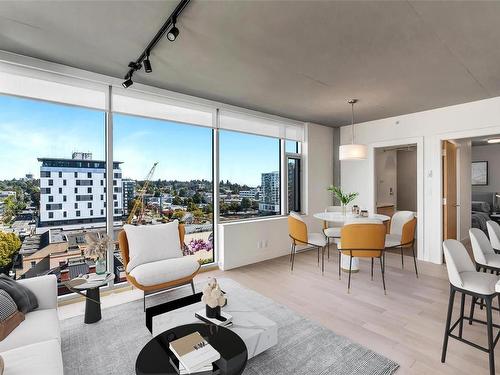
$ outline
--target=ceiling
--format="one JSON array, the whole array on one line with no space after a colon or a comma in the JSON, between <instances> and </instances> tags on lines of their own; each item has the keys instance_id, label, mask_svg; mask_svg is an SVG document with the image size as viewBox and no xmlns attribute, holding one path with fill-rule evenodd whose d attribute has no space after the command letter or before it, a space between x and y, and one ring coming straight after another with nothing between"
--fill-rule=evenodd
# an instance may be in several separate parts
<instances>
[{"instance_id":1,"label":"ceiling","mask_svg":"<svg viewBox=\"0 0 500 375\"><path fill-rule=\"evenodd\" d=\"M152 55L153 74L141 73L134 75L135 81L179 92L305 121L334 126L347 125L350 121L350 107L345 101L352 97L360 99L355 108L356 123L472 101L500 95L500 2L350 1L204 1L192 0L177 23L181 33L176 42L162 40ZM0 1L0 49L122 78L127 71L126 63L137 58L178 2L171 1Z\"/></svg>"},{"instance_id":2,"label":"ceiling","mask_svg":"<svg viewBox=\"0 0 500 375\"><path fill-rule=\"evenodd\" d=\"M500 137L500 135L491 135L489 136L485 136L470 138L472 147L473 146L494 146L498 147L499 145L498 143L494 143L492 144L488 143L488 140L491 139L499 139Z\"/></svg>"}]
</instances>

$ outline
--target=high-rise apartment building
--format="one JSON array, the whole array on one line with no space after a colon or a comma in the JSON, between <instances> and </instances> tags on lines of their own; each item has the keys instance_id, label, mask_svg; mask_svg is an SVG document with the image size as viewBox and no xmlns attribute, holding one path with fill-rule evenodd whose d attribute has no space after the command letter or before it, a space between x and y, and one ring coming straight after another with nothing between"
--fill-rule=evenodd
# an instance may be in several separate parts
<instances>
[{"instance_id":1,"label":"high-rise apartment building","mask_svg":"<svg viewBox=\"0 0 500 375\"><path fill-rule=\"evenodd\" d=\"M280 175L278 171L274 171L276 172L264 173L261 174L261 189L259 203L259 211L269 213L280 214Z\"/></svg>"},{"instance_id":2,"label":"high-rise apartment building","mask_svg":"<svg viewBox=\"0 0 500 375\"><path fill-rule=\"evenodd\" d=\"M40 226L55 226L79 224L87 224L106 221L106 163L102 161L92 160L92 153L74 152L71 159L45 158L37 158L41 162L40 173ZM116 219L120 219L123 214L123 200L122 173L120 167L121 162L113 162L113 214Z\"/></svg>"},{"instance_id":3,"label":"high-rise apartment building","mask_svg":"<svg viewBox=\"0 0 500 375\"><path fill-rule=\"evenodd\" d=\"M128 215L129 213L129 207L130 201L134 200L135 194L136 181L131 179L123 179L122 181L123 193L123 207L124 215Z\"/></svg>"}]
</instances>

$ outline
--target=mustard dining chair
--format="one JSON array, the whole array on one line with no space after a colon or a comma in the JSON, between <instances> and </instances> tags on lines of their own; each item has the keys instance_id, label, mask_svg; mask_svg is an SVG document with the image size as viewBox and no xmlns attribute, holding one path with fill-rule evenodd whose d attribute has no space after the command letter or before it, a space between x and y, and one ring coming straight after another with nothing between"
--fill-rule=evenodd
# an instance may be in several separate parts
<instances>
[{"instance_id":1,"label":"mustard dining chair","mask_svg":"<svg viewBox=\"0 0 500 375\"><path fill-rule=\"evenodd\" d=\"M386 226L381 223L367 223L353 222L355 223L346 224L341 230L340 251L342 254L350 257L348 284L348 294L350 291L352 269L352 257L363 258L371 258L371 277L373 280L373 271L374 259L377 258L380 260L380 264L384 293L386 295L385 276L385 261L384 256L385 242Z\"/></svg>"},{"instance_id":2,"label":"mustard dining chair","mask_svg":"<svg viewBox=\"0 0 500 375\"><path fill-rule=\"evenodd\" d=\"M415 251L415 234L417 219L413 217L402 224L401 230L401 234L394 233L390 233L386 235L385 245L387 249L400 249L401 256L401 260L402 268L404 268L403 252L406 250L411 249L413 257L416 276L418 279L418 272ZM391 227L392 230L392 224Z\"/></svg>"},{"instance_id":3,"label":"mustard dining chair","mask_svg":"<svg viewBox=\"0 0 500 375\"><path fill-rule=\"evenodd\" d=\"M322 274L324 274L324 254L326 243L326 237L321 233L309 233L306 224L300 215L294 212L290 212L288 219L288 224L289 236L292 240L291 251L290 255L291 269L293 271L296 249L297 245L307 245L316 247L318 252L318 266L320 259L320 249L322 254Z\"/></svg>"}]
</instances>

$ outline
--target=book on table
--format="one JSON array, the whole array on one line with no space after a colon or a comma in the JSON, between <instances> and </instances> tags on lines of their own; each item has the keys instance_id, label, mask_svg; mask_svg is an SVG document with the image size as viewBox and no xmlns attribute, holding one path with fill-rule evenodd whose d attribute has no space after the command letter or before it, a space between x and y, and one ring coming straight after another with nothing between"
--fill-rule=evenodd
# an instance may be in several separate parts
<instances>
[{"instance_id":1,"label":"book on table","mask_svg":"<svg viewBox=\"0 0 500 375\"><path fill-rule=\"evenodd\" d=\"M228 327L232 325L233 324L232 319L233 319L231 315L226 313L223 311L221 311L220 316L216 318L209 318L206 314L206 309L201 309L203 310L200 310L195 313L195 317L201 320L206 323L211 324L220 325L218 326Z\"/></svg>"},{"instance_id":2,"label":"book on table","mask_svg":"<svg viewBox=\"0 0 500 375\"><path fill-rule=\"evenodd\" d=\"M213 364L209 364L199 369L195 372L190 373L179 361L177 357L175 355L171 354L170 356L169 354L169 360L171 364L179 375L195 374L198 375L213 375L214 373L214 366Z\"/></svg>"},{"instance_id":3,"label":"book on table","mask_svg":"<svg viewBox=\"0 0 500 375\"><path fill-rule=\"evenodd\" d=\"M169 345L170 349L179 361L179 371L181 364L188 373L192 373L199 372L202 368L207 367L220 358L220 354L201 336L199 332L195 332L173 341Z\"/></svg>"}]
</instances>

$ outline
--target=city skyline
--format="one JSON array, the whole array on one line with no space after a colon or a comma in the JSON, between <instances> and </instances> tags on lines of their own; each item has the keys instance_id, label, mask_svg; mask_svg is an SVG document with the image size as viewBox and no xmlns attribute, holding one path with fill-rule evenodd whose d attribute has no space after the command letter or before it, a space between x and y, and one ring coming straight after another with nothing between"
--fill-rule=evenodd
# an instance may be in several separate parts
<instances>
[{"instance_id":1,"label":"city skyline","mask_svg":"<svg viewBox=\"0 0 500 375\"><path fill-rule=\"evenodd\" d=\"M0 180L6 180L23 178L27 173L33 173L37 179L39 167L37 157L70 158L73 151L92 152L94 160L104 160L105 135L104 130L104 113L95 110L15 97L0 95L0 142L3 146L0 150ZM186 181L201 179L212 181L212 129L196 126L188 126L167 121L115 114L114 119L114 160L123 162L122 168L124 177L142 181L155 161L159 162L154 179ZM265 137L224 131L220 131L220 179L254 187L260 185L262 173L267 173L279 169L279 140Z\"/></svg>"}]
</instances>

